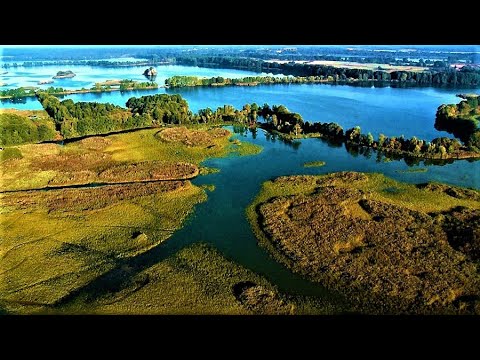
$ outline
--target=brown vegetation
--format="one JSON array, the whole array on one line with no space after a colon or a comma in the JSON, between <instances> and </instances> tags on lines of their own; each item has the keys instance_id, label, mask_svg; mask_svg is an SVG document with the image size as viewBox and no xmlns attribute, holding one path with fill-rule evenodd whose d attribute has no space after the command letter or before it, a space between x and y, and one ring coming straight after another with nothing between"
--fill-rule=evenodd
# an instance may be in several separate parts
<instances>
[{"instance_id":1,"label":"brown vegetation","mask_svg":"<svg viewBox=\"0 0 480 360\"><path fill-rule=\"evenodd\" d=\"M294 305L289 303L280 297L280 296L276 291L270 290L262 286L249 281L236 283L233 290L238 301L246 308L255 314L272 315L287 315L293 313L294 309Z\"/></svg>"},{"instance_id":2,"label":"brown vegetation","mask_svg":"<svg viewBox=\"0 0 480 360\"><path fill-rule=\"evenodd\" d=\"M463 207L429 213L403 206L398 202L377 196L368 186L369 176L357 173L341 173L323 177L290 177L280 178L272 182L273 186L300 186L303 182L313 189L311 193L301 192L292 196L273 197L257 206L258 223L263 233L272 244L275 254L295 271L300 272L307 277L344 293L355 302L359 303L362 310L369 313L480 313L480 278L474 260L478 260L480 247L480 210ZM478 201L479 194L473 190L455 188L444 185L446 195L457 197L474 194L473 198Z\"/></svg>"},{"instance_id":3,"label":"brown vegetation","mask_svg":"<svg viewBox=\"0 0 480 360\"><path fill-rule=\"evenodd\" d=\"M38 205L39 200L44 205L49 213L53 211L66 212L100 209L113 204L121 200L132 199L140 196L144 196L169 192L192 186L189 181L170 181L166 182L155 182L138 184L118 185L109 185L98 187L94 187L79 189L72 188L68 189L44 191L40 199L36 190L31 191L7 193L1 198L3 206L11 207L17 209L28 209L33 206Z\"/></svg>"}]
</instances>

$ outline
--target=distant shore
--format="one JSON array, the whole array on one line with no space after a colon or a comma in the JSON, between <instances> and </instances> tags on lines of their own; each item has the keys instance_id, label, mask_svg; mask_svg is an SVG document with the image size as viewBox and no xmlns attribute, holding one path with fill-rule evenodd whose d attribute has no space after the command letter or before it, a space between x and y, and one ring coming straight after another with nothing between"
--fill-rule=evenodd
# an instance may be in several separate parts
<instances>
[{"instance_id":1,"label":"distant shore","mask_svg":"<svg viewBox=\"0 0 480 360\"><path fill-rule=\"evenodd\" d=\"M162 88L166 88L166 86L150 86L152 87L138 88L133 88L135 87L124 89L116 88L96 90L92 89L68 90L63 92L55 93L51 94L56 96L61 95L81 94L90 93L102 93L106 92L125 91L136 91L149 90ZM36 93L30 93L32 94L27 94L23 96L15 97L15 98L34 97ZM12 96L0 96L0 99L9 99L13 98Z\"/></svg>"}]
</instances>

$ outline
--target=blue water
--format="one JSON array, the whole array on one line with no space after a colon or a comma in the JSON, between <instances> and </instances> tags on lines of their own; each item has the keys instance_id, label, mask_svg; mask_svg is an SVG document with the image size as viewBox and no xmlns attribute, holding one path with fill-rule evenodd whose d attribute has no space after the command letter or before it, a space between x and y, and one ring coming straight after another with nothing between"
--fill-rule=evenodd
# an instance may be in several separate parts
<instances>
[{"instance_id":1,"label":"blue water","mask_svg":"<svg viewBox=\"0 0 480 360\"><path fill-rule=\"evenodd\" d=\"M38 67L20 67L4 69L0 67L0 83L5 83L6 85L1 87L2 90L26 86L33 86L42 88L46 88L51 86L69 89L91 88L95 83L115 79L130 79L140 81L149 81L142 75L147 66L118 67L112 68L91 66L73 65L49 65ZM224 77L235 78L253 75L258 75L258 73L247 71L231 69L215 69L183 66L177 65L164 65L156 67L158 74L155 81L160 85L164 85L165 79L175 75L187 75L203 77L223 76ZM59 71L70 70L77 75L72 78L60 79L51 79ZM38 82L45 80L54 80L53 84L38 85Z\"/></svg>"}]
</instances>

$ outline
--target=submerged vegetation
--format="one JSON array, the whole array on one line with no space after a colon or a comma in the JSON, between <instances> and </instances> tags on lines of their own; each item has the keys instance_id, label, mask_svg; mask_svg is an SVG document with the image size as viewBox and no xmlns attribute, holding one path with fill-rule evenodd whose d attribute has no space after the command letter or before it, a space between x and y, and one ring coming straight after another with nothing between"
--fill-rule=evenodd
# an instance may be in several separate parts
<instances>
[{"instance_id":1,"label":"submerged vegetation","mask_svg":"<svg viewBox=\"0 0 480 360\"><path fill-rule=\"evenodd\" d=\"M304 167L321 167L325 165L326 163L323 161L310 161L312 162L308 162L304 163Z\"/></svg>"},{"instance_id":2,"label":"submerged vegetation","mask_svg":"<svg viewBox=\"0 0 480 360\"><path fill-rule=\"evenodd\" d=\"M479 239L480 195L478 191L434 184L413 185L397 182L382 175L347 172L320 176L302 176L282 177L265 183L260 193L246 212L260 242L280 261L293 270L314 281L345 294L365 313L408 313L423 314L480 313Z\"/></svg>"}]
</instances>

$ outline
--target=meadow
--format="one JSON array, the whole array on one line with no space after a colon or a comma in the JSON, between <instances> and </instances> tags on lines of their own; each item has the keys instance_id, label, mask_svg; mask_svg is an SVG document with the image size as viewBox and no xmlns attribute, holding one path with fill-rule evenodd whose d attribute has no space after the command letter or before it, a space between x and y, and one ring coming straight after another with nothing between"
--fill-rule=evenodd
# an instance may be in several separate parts
<instances>
[{"instance_id":1,"label":"meadow","mask_svg":"<svg viewBox=\"0 0 480 360\"><path fill-rule=\"evenodd\" d=\"M51 143L45 144L30 144L8 147L2 151L10 155L1 159L0 236L0 308L13 313L35 313L55 309L70 294L82 288L98 277L117 267L126 259L135 257L159 245L181 226L197 204L207 200L206 190L214 188L194 186L189 180L201 172L210 173L216 170L201 167L200 163L207 158L256 153L260 148L248 143L233 143L230 132L222 129L198 127L190 129L184 127L174 129L178 139L168 135L171 129L151 129L102 137L96 136L63 145ZM181 138L193 138L187 145Z\"/></svg>"}]
</instances>

